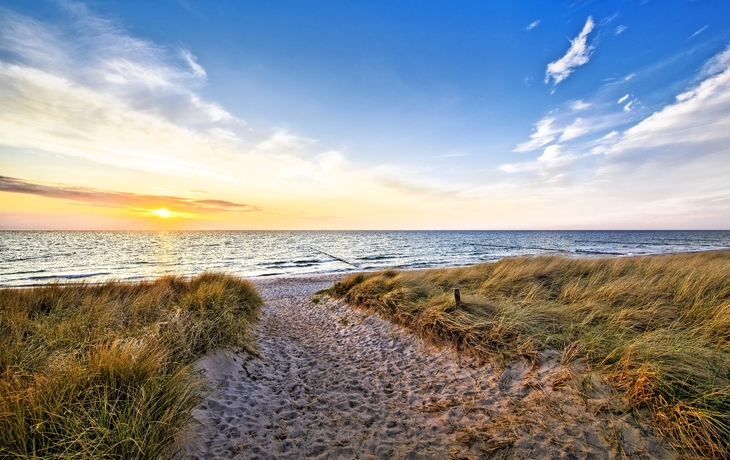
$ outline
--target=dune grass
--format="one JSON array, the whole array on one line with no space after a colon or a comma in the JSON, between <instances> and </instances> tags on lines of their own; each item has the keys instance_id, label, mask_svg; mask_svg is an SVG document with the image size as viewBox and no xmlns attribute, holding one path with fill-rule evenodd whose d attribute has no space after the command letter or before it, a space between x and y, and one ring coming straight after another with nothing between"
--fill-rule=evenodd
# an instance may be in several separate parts
<instances>
[{"instance_id":1,"label":"dune grass","mask_svg":"<svg viewBox=\"0 0 730 460\"><path fill-rule=\"evenodd\" d=\"M677 448L701 457L730 459L730 251L627 258L575 259L556 257L514 258L463 268L403 272L391 271L352 275L336 285L327 292L353 305L373 311L410 329L428 341L438 344L449 343L459 350L485 360L505 361L523 357L534 361L543 349L555 349L563 352L563 360L584 359L592 371L600 373L628 400L628 410L647 409L658 431ZM461 305L455 305L452 288L461 290Z\"/></svg>"},{"instance_id":2,"label":"dune grass","mask_svg":"<svg viewBox=\"0 0 730 460\"><path fill-rule=\"evenodd\" d=\"M251 350L254 346L249 327L257 318L262 302L251 282L221 274L207 273L189 280L173 277L131 284L112 282L100 285L56 285L27 289L0 289L0 458L90 458L151 459L175 455L175 435L189 419L191 409L200 401L206 385L190 368L194 361L213 349L221 347L238 347Z\"/></svg>"}]
</instances>

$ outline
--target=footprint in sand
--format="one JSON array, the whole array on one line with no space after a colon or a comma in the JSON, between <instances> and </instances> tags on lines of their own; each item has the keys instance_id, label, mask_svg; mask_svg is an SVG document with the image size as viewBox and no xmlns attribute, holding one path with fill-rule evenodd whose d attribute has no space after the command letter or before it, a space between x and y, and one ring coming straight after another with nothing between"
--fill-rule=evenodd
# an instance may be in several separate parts
<instances>
[{"instance_id":1,"label":"footprint in sand","mask_svg":"<svg viewBox=\"0 0 730 460\"><path fill-rule=\"evenodd\" d=\"M265 303L261 320L255 329L261 357L219 351L198 364L216 388L194 412L195 421L188 430L182 456L193 459L237 458L242 459L356 458L365 459L421 458L621 458L620 448L648 458L671 458L670 450L648 431L635 428L630 420L611 421L609 414L590 414L568 388L551 390L548 379L559 366L559 357L549 357L551 372L538 372L526 363L512 363L498 372L490 365L478 366L446 349L433 348L383 319L332 301L316 305L309 300L313 293L329 286L341 276L326 276L255 280ZM633 444L624 447L609 435L622 426Z\"/></svg>"}]
</instances>

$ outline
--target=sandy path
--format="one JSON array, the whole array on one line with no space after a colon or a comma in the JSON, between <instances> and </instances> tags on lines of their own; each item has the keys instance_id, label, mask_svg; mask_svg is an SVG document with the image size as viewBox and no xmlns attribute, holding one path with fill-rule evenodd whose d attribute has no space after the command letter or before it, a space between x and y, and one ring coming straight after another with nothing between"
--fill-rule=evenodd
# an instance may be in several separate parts
<instances>
[{"instance_id":1,"label":"sandy path","mask_svg":"<svg viewBox=\"0 0 730 460\"><path fill-rule=\"evenodd\" d=\"M259 280L255 282L265 300L262 320L255 330L262 359L221 351L200 363L217 388L195 412L197 422L188 434L192 440L185 446L185 457L202 459L223 458L365 458L620 458L623 454L639 458L669 457L664 445L627 417L619 418L607 412L599 390L580 398L574 391L555 383L567 374L554 357L546 356L544 364L537 369L518 363L500 371L461 360L450 350L431 347L375 315L370 316L333 301L314 306L309 297L313 293L331 285L337 276Z\"/></svg>"}]
</instances>

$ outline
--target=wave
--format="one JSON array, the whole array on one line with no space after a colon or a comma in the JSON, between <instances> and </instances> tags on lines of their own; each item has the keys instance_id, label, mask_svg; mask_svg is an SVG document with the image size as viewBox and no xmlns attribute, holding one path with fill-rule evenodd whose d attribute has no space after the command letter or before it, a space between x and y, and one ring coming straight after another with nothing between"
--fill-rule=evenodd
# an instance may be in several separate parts
<instances>
[{"instance_id":1,"label":"wave","mask_svg":"<svg viewBox=\"0 0 730 460\"><path fill-rule=\"evenodd\" d=\"M325 260L313 259L308 259L304 260L297 260L293 261L287 260L267 262L263 262L256 265L263 267L269 267L278 269L281 268L295 268L307 266L312 266L335 261L334 259Z\"/></svg>"},{"instance_id":2,"label":"wave","mask_svg":"<svg viewBox=\"0 0 730 460\"><path fill-rule=\"evenodd\" d=\"M3 275L5 276L14 275L20 275L38 273L42 273L47 271L44 269L39 269L41 270L36 270L20 271L4 273Z\"/></svg>"},{"instance_id":3,"label":"wave","mask_svg":"<svg viewBox=\"0 0 730 460\"><path fill-rule=\"evenodd\" d=\"M357 257L356 260L366 261L379 260L385 260L394 259L400 257L395 255L379 254L380 255L365 256Z\"/></svg>"},{"instance_id":4,"label":"wave","mask_svg":"<svg viewBox=\"0 0 730 460\"><path fill-rule=\"evenodd\" d=\"M666 242L642 242L620 241L591 240L575 240L576 243L584 243L601 245L602 244L617 244L621 245L644 246L689 246L712 247L712 245L703 244L697 243L689 243L685 242L681 243L675 242L667 242L670 240L663 240Z\"/></svg>"},{"instance_id":5,"label":"wave","mask_svg":"<svg viewBox=\"0 0 730 460\"><path fill-rule=\"evenodd\" d=\"M35 276L23 278L23 280L36 280L59 279L79 279L92 277L96 276L100 276L111 275L111 272L96 272L98 273L78 274L55 274L49 275Z\"/></svg>"},{"instance_id":6,"label":"wave","mask_svg":"<svg viewBox=\"0 0 730 460\"><path fill-rule=\"evenodd\" d=\"M47 254L40 256L28 257L18 258L5 260L2 262L15 262L31 260L46 259L57 257L61 257L75 255L77 252L70 252L72 253L51 254Z\"/></svg>"},{"instance_id":7,"label":"wave","mask_svg":"<svg viewBox=\"0 0 730 460\"><path fill-rule=\"evenodd\" d=\"M533 250L552 251L559 252L569 252L568 250L560 248L538 247L530 246L508 245L497 245L481 243L462 243L463 245L480 246L502 249L509 249L526 250L524 249Z\"/></svg>"},{"instance_id":8,"label":"wave","mask_svg":"<svg viewBox=\"0 0 730 460\"><path fill-rule=\"evenodd\" d=\"M619 256L626 255L630 255L630 253L622 252L618 252L602 251L592 250L576 249L572 252L576 253L583 254L608 255L614 255Z\"/></svg>"}]
</instances>

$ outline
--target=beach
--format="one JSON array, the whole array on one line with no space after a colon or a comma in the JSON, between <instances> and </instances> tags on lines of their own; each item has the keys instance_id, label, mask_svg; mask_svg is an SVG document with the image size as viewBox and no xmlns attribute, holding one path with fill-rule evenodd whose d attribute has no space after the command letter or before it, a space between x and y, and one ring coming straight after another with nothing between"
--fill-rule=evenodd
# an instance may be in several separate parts
<instances>
[{"instance_id":1,"label":"beach","mask_svg":"<svg viewBox=\"0 0 730 460\"><path fill-rule=\"evenodd\" d=\"M589 393L579 394L573 379L585 378L586 370L580 360L561 365L561 354L547 349L534 362L480 363L445 346L435 347L375 314L347 306L341 301L324 297L316 303L311 296L342 278L341 274L326 275L256 279L255 284L264 301L261 319L255 329L259 357L230 351L217 351L198 363L198 368L210 381L211 391L193 413L193 421L180 436L184 458L208 459L227 458L579 458L677 458L673 450L656 436L642 415L623 412L617 395L595 375Z\"/></svg>"},{"instance_id":2,"label":"beach","mask_svg":"<svg viewBox=\"0 0 730 460\"><path fill-rule=\"evenodd\" d=\"M0 0L0 459L124 460L313 459L655 459L730 460L730 9L727 1L474 1L464 2Z\"/></svg>"},{"instance_id":3,"label":"beach","mask_svg":"<svg viewBox=\"0 0 730 460\"><path fill-rule=\"evenodd\" d=\"M0 290L0 323L11 325L2 330L0 394L0 457L41 458L72 452L97 458L185 458L205 460L224 458L596 458L727 458L730 359L727 350L730 251L615 258L522 257L458 268L246 278L208 272L192 278L168 277L134 283L75 283Z\"/></svg>"}]
</instances>

